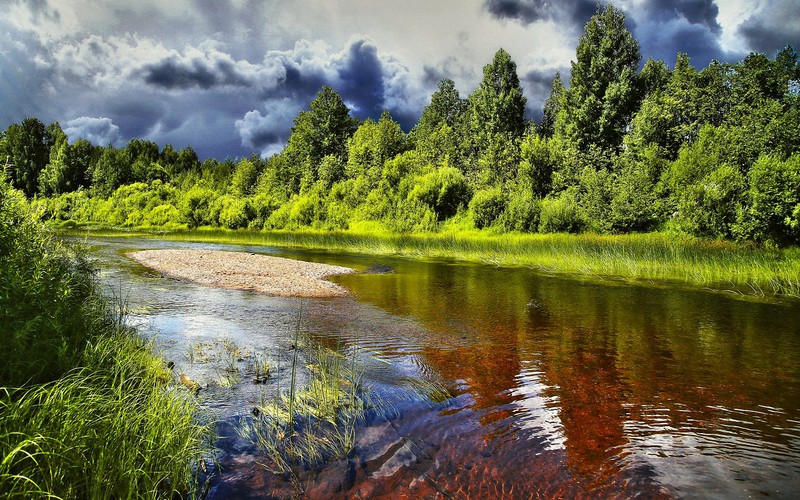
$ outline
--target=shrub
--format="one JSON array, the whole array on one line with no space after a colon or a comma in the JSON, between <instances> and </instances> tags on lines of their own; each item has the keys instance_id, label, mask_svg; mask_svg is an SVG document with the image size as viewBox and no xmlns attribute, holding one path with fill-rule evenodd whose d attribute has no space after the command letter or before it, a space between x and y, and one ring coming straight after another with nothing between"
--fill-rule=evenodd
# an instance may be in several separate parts
<instances>
[{"instance_id":1,"label":"shrub","mask_svg":"<svg viewBox=\"0 0 800 500\"><path fill-rule=\"evenodd\" d=\"M390 224L391 229L400 233L421 232L427 232L434 231L437 226L437 219L436 215L428 205L416 199L408 199L400 202L397 207L396 214Z\"/></svg>"},{"instance_id":2,"label":"shrub","mask_svg":"<svg viewBox=\"0 0 800 500\"><path fill-rule=\"evenodd\" d=\"M800 243L800 229L799 225L800 215L800 154L796 154L784 161L770 155L762 155L749 172L749 190L747 194L749 206L740 213L737 231L739 235L761 241L783 245Z\"/></svg>"},{"instance_id":3,"label":"shrub","mask_svg":"<svg viewBox=\"0 0 800 500\"><path fill-rule=\"evenodd\" d=\"M583 231L585 227L585 223L581 217L581 212L577 200L577 194L575 189L569 189L564 191L554 198L548 197L542 200L540 216L539 231L544 233L559 232L564 232L577 233Z\"/></svg>"},{"instance_id":4,"label":"shrub","mask_svg":"<svg viewBox=\"0 0 800 500\"><path fill-rule=\"evenodd\" d=\"M144 219L144 223L151 226L169 226L179 224L181 220L181 214L175 206L171 204L163 204L156 207L152 210L148 212Z\"/></svg>"},{"instance_id":5,"label":"shrub","mask_svg":"<svg viewBox=\"0 0 800 500\"><path fill-rule=\"evenodd\" d=\"M435 213L437 220L443 220L454 215L460 207L465 206L470 198L470 189L462 173L453 167L440 167L427 174L417 178L412 190L408 195L408 201L424 203Z\"/></svg>"},{"instance_id":6,"label":"shrub","mask_svg":"<svg viewBox=\"0 0 800 500\"><path fill-rule=\"evenodd\" d=\"M541 200L533 196L528 190L511 194L506 210L500 218L503 226L506 230L522 232L536 232L540 222Z\"/></svg>"},{"instance_id":7,"label":"shrub","mask_svg":"<svg viewBox=\"0 0 800 500\"><path fill-rule=\"evenodd\" d=\"M247 227L249 221L252 215L248 204L244 199L226 196L220 197L220 208L218 218L219 224L229 229L237 229Z\"/></svg>"},{"instance_id":8,"label":"shrub","mask_svg":"<svg viewBox=\"0 0 800 500\"><path fill-rule=\"evenodd\" d=\"M508 200L505 194L498 188L480 190L476 192L469 204L469 209L472 210L475 227L479 229L490 226L499 218L506 208Z\"/></svg>"}]
</instances>

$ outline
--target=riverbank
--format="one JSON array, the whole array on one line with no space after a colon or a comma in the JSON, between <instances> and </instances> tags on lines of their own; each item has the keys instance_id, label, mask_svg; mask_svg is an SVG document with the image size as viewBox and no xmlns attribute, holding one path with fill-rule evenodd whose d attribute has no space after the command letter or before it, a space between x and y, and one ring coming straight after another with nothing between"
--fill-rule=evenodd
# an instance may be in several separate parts
<instances>
[{"instance_id":1,"label":"riverbank","mask_svg":"<svg viewBox=\"0 0 800 500\"><path fill-rule=\"evenodd\" d=\"M126 237L152 237L166 240L279 246L364 254L402 256L414 258L447 259L511 267L527 267L549 274L593 279L686 285L757 298L800 297L800 248L772 249L749 244L703 239L678 234L660 233L620 235L570 234L493 234L485 231L406 234L310 231L238 231L211 229L171 232L131 232L108 229L91 229L91 234L99 236ZM63 230L67 235L86 236L88 229Z\"/></svg>"},{"instance_id":2,"label":"riverbank","mask_svg":"<svg viewBox=\"0 0 800 500\"><path fill-rule=\"evenodd\" d=\"M169 277L180 279L203 285L254 291L268 295L290 297L336 297L348 295L345 288L324 279L331 276L354 273L354 269L344 267L249 253L205 250L147 250L126 254L132 259Z\"/></svg>"},{"instance_id":3,"label":"riverbank","mask_svg":"<svg viewBox=\"0 0 800 500\"><path fill-rule=\"evenodd\" d=\"M22 196L0 180L0 324L4 325L3 347L0 351L0 495L4 498L184 498L199 492L204 480L202 471L211 452L211 427L203 423L198 404L186 391L176 391L171 382L174 376L164 360L156 356L154 346L124 324L125 314L102 297L94 278L94 271L83 251L54 239L36 217Z\"/></svg>"}]
</instances>

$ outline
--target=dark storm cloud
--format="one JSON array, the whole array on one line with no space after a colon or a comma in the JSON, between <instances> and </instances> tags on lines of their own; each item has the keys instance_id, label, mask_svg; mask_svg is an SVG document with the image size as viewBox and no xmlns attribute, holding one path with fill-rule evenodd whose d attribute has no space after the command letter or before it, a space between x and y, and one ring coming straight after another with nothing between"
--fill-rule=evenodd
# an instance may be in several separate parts
<instances>
[{"instance_id":1,"label":"dark storm cloud","mask_svg":"<svg viewBox=\"0 0 800 500\"><path fill-rule=\"evenodd\" d=\"M385 90L383 65L377 54L377 46L364 40L358 40L351 45L338 71L341 84L339 91L345 101L355 107L354 114L360 118L378 115L383 111Z\"/></svg>"},{"instance_id":2,"label":"dark storm cloud","mask_svg":"<svg viewBox=\"0 0 800 500\"><path fill-rule=\"evenodd\" d=\"M648 0L625 12L627 26L639 42L643 58L662 59L669 63L673 63L678 52L687 52L696 65L706 66L712 59L724 60L730 58L721 48L718 37L722 29L718 21L719 9L715 0ZM494 16L503 19L513 19L525 25L542 20L551 20L568 26L574 31L580 33L599 5L609 3L590 0L571 0L563 2L551 2L540 0L486 0L484 6Z\"/></svg>"},{"instance_id":3,"label":"dark storm cloud","mask_svg":"<svg viewBox=\"0 0 800 500\"><path fill-rule=\"evenodd\" d=\"M44 60L47 56L45 47L30 33L22 33L5 26L0 19L0 33L18 42L4 44L0 49L0 130L4 130L10 123L18 122L27 117L35 116L44 121L51 121L57 119L53 114L53 107L48 105L47 97L42 88L42 83L51 78L53 73L51 69L40 65L35 62L36 57Z\"/></svg>"},{"instance_id":4,"label":"dark storm cloud","mask_svg":"<svg viewBox=\"0 0 800 500\"><path fill-rule=\"evenodd\" d=\"M148 134L166 113L166 104L154 99L145 100L135 95L120 95L112 102L106 104L108 114L114 122L119 124L123 135L128 138L143 137Z\"/></svg>"},{"instance_id":5,"label":"dark storm cloud","mask_svg":"<svg viewBox=\"0 0 800 500\"><path fill-rule=\"evenodd\" d=\"M719 9L714 0L651 0L642 6L648 13L648 17L652 20L662 22L668 22L672 20L682 18L692 24L705 26L715 34L719 33L722 29L717 20L719 13Z\"/></svg>"},{"instance_id":6,"label":"dark storm cloud","mask_svg":"<svg viewBox=\"0 0 800 500\"><path fill-rule=\"evenodd\" d=\"M248 78L240 73L232 62L224 60L210 61L199 59L194 59L190 61L182 61L175 55L157 63L144 66L144 81L149 84L166 89L188 89L194 87L205 89L221 86L249 86L251 83Z\"/></svg>"},{"instance_id":7,"label":"dark storm cloud","mask_svg":"<svg viewBox=\"0 0 800 500\"><path fill-rule=\"evenodd\" d=\"M770 0L754 13L739 26L738 33L746 39L749 43L751 50L765 53L770 57L787 45L791 45L796 50L800 49L800 7L795 2L788 0Z\"/></svg>"},{"instance_id":8,"label":"dark storm cloud","mask_svg":"<svg viewBox=\"0 0 800 500\"><path fill-rule=\"evenodd\" d=\"M714 0L649 0L627 16L635 16L638 22L633 32L640 44L643 59L651 58L663 60L670 65L674 63L678 52L683 52L689 55L694 66L700 68L707 66L713 60L726 60L732 57L722 49L718 37L721 31L721 27L718 21L719 9Z\"/></svg>"},{"instance_id":9,"label":"dark storm cloud","mask_svg":"<svg viewBox=\"0 0 800 500\"><path fill-rule=\"evenodd\" d=\"M484 7L491 15L499 19L514 20L526 25L539 21L567 21L570 25L570 29L581 29L588 20L596 12L597 0L567 0L559 1L537 0L484 0Z\"/></svg>"},{"instance_id":10,"label":"dark storm cloud","mask_svg":"<svg viewBox=\"0 0 800 500\"><path fill-rule=\"evenodd\" d=\"M529 24L537 21L549 19L553 16L552 8L546 0L486 0L485 7L488 12L494 16L501 19L510 19L517 20L524 24Z\"/></svg>"}]
</instances>

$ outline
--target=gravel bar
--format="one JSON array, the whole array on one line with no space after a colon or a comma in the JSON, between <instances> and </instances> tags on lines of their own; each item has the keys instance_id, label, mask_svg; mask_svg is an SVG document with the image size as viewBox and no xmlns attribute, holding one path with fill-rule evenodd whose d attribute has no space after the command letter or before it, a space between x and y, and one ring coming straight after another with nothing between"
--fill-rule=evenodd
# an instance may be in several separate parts
<instances>
[{"instance_id":1,"label":"gravel bar","mask_svg":"<svg viewBox=\"0 0 800 500\"><path fill-rule=\"evenodd\" d=\"M350 268L242 252L203 250L175 250L147 250L128 253L127 256L147 267L151 268L168 277L184 280L202 285L254 291L268 295L288 297L338 297L347 295L349 290L324 279L334 275L356 273Z\"/></svg>"}]
</instances>

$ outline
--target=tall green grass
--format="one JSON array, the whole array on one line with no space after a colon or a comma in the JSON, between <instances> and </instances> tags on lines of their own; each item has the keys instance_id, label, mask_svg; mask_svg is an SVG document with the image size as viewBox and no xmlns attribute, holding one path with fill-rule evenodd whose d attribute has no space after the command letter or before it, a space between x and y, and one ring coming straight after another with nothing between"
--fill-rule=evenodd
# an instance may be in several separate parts
<instances>
[{"instance_id":1,"label":"tall green grass","mask_svg":"<svg viewBox=\"0 0 800 500\"><path fill-rule=\"evenodd\" d=\"M379 255L394 255L433 259L451 259L505 266L534 268L544 273L606 279L683 284L760 297L781 296L800 297L800 248L774 249L725 241L707 240L679 234L659 233L621 235L569 234L497 234L475 231L411 234L304 231L287 232L229 231L215 229L164 233L155 237L170 240L282 246ZM110 235L155 236L147 233L125 233L107 231L94 234Z\"/></svg>"},{"instance_id":2,"label":"tall green grass","mask_svg":"<svg viewBox=\"0 0 800 500\"><path fill-rule=\"evenodd\" d=\"M201 423L197 404L186 395L171 388L171 373L154 353L154 348L125 326L119 307L115 312L97 292L90 267L80 251L55 242L38 222L21 195L0 181L0 323L3 327L3 345L0 349L0 498L170 498L191 496L198 491L198 471L210 447L210 427Z\"/></svg>"}]
</instances>

